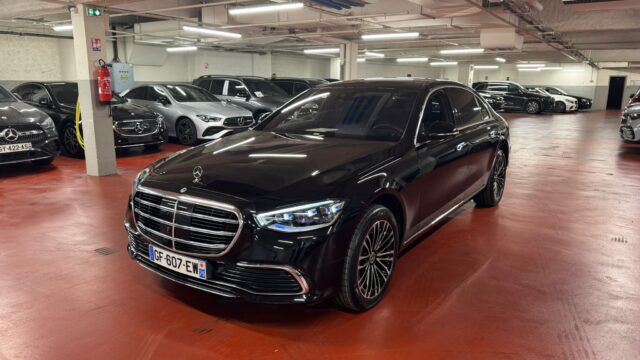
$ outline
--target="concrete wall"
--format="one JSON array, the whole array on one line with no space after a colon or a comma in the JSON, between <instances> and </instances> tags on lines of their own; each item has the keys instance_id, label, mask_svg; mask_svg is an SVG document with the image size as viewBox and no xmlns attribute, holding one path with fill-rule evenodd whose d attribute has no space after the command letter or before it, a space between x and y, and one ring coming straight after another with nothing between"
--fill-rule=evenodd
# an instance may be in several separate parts
<instances>
[{"instance_id":1,"label":"concrete wall","mask_svg":"<svg viewBox=\"0 0 640 360\"><path fill-rule=\"evenodd\" d=\"M383 77L404 77L410 74L414 77L438 78L442 78L442 68L436 68L432 67L427 64L403 64L401 65L396 63L391 60L369 60L364 63L358 63L358 77L362 78Z\"/></svg>"},{"instance_id":2,"label":"concrete wall","mask_svg":"<svg viewBox=\"0 0 640 360\"><path fill-rule=\"evenodd\" d=\"M61 42L71 42L71 40L63 40L52 38L19 36L9 35L0 35L0 77L0 84L10 89L21 82L31 80L60 80L63 76L62 72L61 59L59 47Z\"/></svg>"}]
</instances>

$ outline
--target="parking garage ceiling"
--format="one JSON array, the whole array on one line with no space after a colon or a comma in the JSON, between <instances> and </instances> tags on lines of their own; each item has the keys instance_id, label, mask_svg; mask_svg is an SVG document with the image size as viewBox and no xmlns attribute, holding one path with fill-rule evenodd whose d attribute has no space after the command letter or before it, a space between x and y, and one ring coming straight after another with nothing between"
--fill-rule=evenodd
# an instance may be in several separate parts
<instances>
[{"instance_id":1,"label":"parking garage ceiling","mask_svg":"<svg viewBox=\"0 0 640 360\"><path fill-rule=\"evenodd\" d=\"M78 3L88 3L104 8L116 30L112 38L132 38L136 41L159 46L195 44L199 46L232 51L301 53L305 48L358 40L360 49L384 52L388 58L412 56L426 56L436 59L443 58L438 50L455 47L482 47L481 34L485 29L514 29L524 40L521 48L507 46L489 50L482 54L467 55L464 60L483 61L500 56L512 61L589 62L593 64L618 61L629 62L632 67L640 63L639 40L635 35L640 28L640 1L627 0L576 2L570 5L558 0L325 0L305 1L303 9L287 12L231 16L227 12L228 8L273 3L287 3L281 0L267 1L239 0L223 1L171 0L105 0L101 1L31 0L15 1L1 0L0 31L15 34L57 36L71 36L53 30L52 26L69 23L69 8ZM367 42L361 40L362 33L419 32L416 39ZM184 25L242 33L242 39L225 39L182 30Z\"/></svg>"}]
</instances>

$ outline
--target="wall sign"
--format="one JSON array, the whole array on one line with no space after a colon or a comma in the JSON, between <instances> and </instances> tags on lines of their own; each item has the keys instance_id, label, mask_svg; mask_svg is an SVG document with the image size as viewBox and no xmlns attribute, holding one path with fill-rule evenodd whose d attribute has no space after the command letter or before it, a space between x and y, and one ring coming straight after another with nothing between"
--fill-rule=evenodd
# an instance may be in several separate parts
<instances>
[{"instance_id":1,"label":"wall sign","mask_svg":"<svg viewBox=\"0 0 640 360\"><path fill-rule=\"evenodd\" d=\"M102 46L101 39L99 38L91 38L91 43L92 51L97 52L103 51L102 50Z\"/></svg>"}]
</instances>

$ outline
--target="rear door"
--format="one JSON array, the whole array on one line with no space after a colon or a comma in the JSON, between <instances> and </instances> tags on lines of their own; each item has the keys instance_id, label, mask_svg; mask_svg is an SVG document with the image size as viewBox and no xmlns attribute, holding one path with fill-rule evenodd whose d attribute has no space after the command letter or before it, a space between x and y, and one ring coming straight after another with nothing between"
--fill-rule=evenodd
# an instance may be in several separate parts
<instances>
[{"instance_id":1,"label":"rear door","mask_svg":"<svg viewBox=\"0 0 640 360\"><path fill-rule=\"evenodd\" d=\"M448 134L438 134L437 123L448 123L455 127L455 117L444 87L433 92L427 100L419 127L416 142L416 149L418 157L420 173L418 180L421 190L421 207L419 211L421 220L418 229L428 226L438 217L455 205L457 201L460 201L466 189L466 178L465 153L458 146L461 142L459 133L455 130Z\"/></svg>"},{"instance_id":2,"label":"rear door","mask_svg":"<svg viewBox=\"0 0 640 360\"><path fill-rule=\"evenodd\" d=\"M491 113L482 100L469 90L459 87L452 87L447 89L447 93L454 109L457 127L460 133L457 148L465 157L466 174L465 185L468 197L481 189L491 168L495 150L497 146L497 129L493 122Z\"/></svg>"}]
</instances>

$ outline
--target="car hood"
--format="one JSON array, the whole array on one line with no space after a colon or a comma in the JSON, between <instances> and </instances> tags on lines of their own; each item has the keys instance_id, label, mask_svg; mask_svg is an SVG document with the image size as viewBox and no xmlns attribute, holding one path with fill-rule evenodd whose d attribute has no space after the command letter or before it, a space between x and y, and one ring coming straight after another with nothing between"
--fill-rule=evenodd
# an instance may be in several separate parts
<instances>
[{"instance_id":1,"label":"car hood","mask_svg":"<svg viewBox=\"0 0 640 360\"><path fill-rule=\"evenodd\" d=\"M314 194L321 193L328 197L335 196L340 183L357 176L374 165L389 159L396 144L386 142L346 139L313 137L301 135L286 135L251 130L201 145L169 158L158 161L142 185L177 192L184 187L193 187L250 201L265 197L279 199L286 199L292 202L309 200L310 190ZM202 175L198 182L194 182L194 167L202 167Z\"/></svg>"},{"instance_id":2,"label":"car hood","mask_svg":"<svg viewBox=\"0 0 640 360\"><path fill-rule=\"evenodd\" d=\"M573 95L566 95L569 96L578 100L579 101L586 100L590 102L592 101L592 99L584 97Z\"/></svg>"},{"instance_id":3,"label":"car hood","mask_svg":"<svg viewBox=\"0 0 640 360\"><path fill-rule=\"evenodd\" d=\"M14 102L0 102L0 126L31 124L40 124L48 118L47 114L23 102L16 101Z\"/></svg>"},{"instance_id":4,"label":"car hood","mask_svg":"<svg viewBox=\"0 0 640 360\"><path fill-rule=\"evenodd\" d=\"M135 119L156 119L158 115L153 111L143 106L131 103L124 103L122 104L117 104L112 106L112 113L114 122Z\"/></svg>"},{"instance_id":5,"label":"car hood","mask_svg":"<svg viewBox=\"0 0 640 360\"><path fill-rule=\"evenodd\" d=\"M250 111L225 101L221 101L219 102L196 102L180 103L180 105L185 110L195 115L201 114L214 116L227 117L249 116L253 115Z\"/></svg>"},{"instance_id":6,"label":"car hood","mask_svg":"<svg viewBox=\"0 0 640 360\"><path fill-rule=\"evenodd\" d=\"M634 104L636 105L627 106L624 111L623 114L636 113L640 113L640 104Z\"/></svg>"},{"instance_id":7,"label":"car hood","mask_svg":"<svg viewBox=\"0 0 640 360\"><path fill-rule=\"evenodd\" d=\"M281 106L289 100L289 98L283 97L278 97L270 96L268 97L255 97L250 100L250 102L260 106L264 106L269 108L273 111Z\"/></svg>"}]
</instances>

